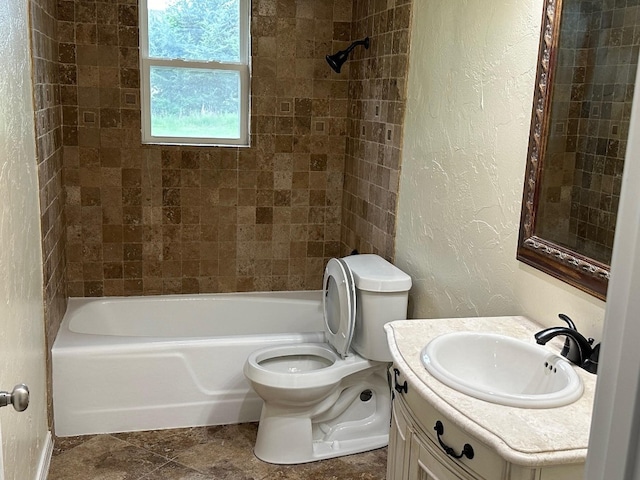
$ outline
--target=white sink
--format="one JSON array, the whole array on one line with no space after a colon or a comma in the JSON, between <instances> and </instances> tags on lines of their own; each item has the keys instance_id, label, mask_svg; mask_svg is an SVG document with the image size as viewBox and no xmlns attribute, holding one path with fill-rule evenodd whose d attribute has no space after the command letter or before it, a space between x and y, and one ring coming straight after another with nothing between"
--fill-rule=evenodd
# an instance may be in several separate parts
<instances>
[{"instance_id":1,"label":"white sink","mask_svg":"<svg viewBox=\"0 0 640 480\"><path fill-rule=\"evenodd\" d=\"M569 404L580 398L583 392L583 385L581 379L568 361L561 357L550 352L544 347L502 335L470 332L454 332L437 337L428 343L421 353L422 363L430 374L449 387L473 397L490 402L508 406L528 408L550 408Z\"/></svg>"}]
</instances>

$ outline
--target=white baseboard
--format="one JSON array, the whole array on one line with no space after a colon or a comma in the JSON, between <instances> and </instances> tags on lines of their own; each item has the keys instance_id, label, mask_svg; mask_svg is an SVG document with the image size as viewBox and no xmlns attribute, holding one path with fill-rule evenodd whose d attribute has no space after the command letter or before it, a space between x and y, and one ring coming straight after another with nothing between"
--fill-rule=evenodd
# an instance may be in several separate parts
<instances>
[{"instance_id":1,"label":"white baseboard","mask_svg":"<svg viewBox=\"0 0 640 480\"><path fill-rule=\"evenodd\" d=\"M38 468L36 475L35 480L46 480L48 475L50 463L53 451L53 447L54 445L51 433L52 432L48 431L46 436L44 445L41 456L39 461Z\"/></svg>"}]
</instances>

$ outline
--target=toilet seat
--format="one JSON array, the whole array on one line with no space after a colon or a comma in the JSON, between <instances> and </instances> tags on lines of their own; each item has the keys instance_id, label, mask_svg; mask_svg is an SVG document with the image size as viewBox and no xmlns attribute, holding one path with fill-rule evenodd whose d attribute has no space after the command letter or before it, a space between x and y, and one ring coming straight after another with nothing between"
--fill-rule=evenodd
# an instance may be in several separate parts
<instances>
[{"instance_id":1,"label":"toilet seat","mask_svg":"<svg viewBox=\"0 0 640 480\"><path fill-rule=\"evenodd\" d=\"M356 310L355 306L356 298L355 282L351 271L347 264L341 259L332 258L328 263L324 272L322 300L325 325L326 343L318 344L310 343L269 347L255 351L249 356L245 365L245 375L255 383L278 390L321 389L338 383L347 375L372 367L376 363L355 354L348 355L355 328Z\"/></svg>"},{"instance_id":2,"label":"toilet seat","mask_svg":"<svg viewBox=\"0 0 640 480\"><path fill-rule=\"evenodd\" d=\"M325 332L328 342L342 358L346 357L350 348L355 328L356 311L355 307L356 299L355 283L351 270L342 259L332 258L328 263L324 272L322 297L325 325Z\"/></svg>"},{"instance_id":3,"label":"toilet seat","mask_svg":"<svg viewBox=\"0 0 640 480\"><path fill-rule=\"evenodd\" d=\"M306 343L263 348L250 354L244 368L245 375L253 381L266 386L283 390L310 389L319 388L339 383L344 376L366 369L376 364L357 355L352 355L345 359L340 359L328 344ZM269 365L271 361L287 362L287 358L307 357L311 360L315 359L318 366L309 370L289 371L285 368L273 368ZM319 365L324 362L323 366Z\"/></svg>"}]
</instances>

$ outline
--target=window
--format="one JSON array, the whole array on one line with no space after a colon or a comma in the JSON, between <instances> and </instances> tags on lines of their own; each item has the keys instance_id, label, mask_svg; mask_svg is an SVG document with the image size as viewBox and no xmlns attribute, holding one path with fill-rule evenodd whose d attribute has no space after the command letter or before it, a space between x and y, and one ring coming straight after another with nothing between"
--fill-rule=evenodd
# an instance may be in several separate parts
<instances>
[{"instance_id":1,"label":"window","mask_svg":"<svg viewBox=\"0 0 640 480\"><path fill-rule=\"evenodd\" d=\"M249 0L140 0L140 30L142 113L142 137L144 143L185 144L248 145L249 115Z\"/></svg>"}]
</instances>

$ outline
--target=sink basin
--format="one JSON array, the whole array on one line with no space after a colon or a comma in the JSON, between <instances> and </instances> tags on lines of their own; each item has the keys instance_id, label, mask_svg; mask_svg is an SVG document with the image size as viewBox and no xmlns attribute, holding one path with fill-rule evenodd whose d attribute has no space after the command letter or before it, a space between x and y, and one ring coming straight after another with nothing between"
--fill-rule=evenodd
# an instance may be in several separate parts
<instances>
[{"instance_id":1,"label":"sink basin","mask_svg":"<svg viewBox=\"0 0 640 480\"><path fill-rule=\"evenodd\" d=\"M430 374L449 387L473 397L493 403L509 406L527 408L546 408L557 407L569 404L580 398L583 392L583 385L581 379L568 361L541 346L498 334L470 332L454 332L437 337L428 343L421 353L422 363Z\"/></svg>"}]
</instances>

